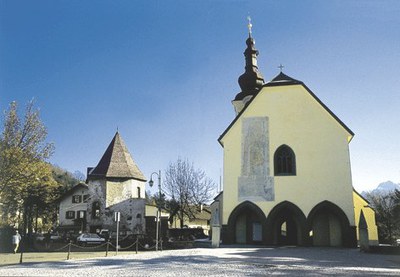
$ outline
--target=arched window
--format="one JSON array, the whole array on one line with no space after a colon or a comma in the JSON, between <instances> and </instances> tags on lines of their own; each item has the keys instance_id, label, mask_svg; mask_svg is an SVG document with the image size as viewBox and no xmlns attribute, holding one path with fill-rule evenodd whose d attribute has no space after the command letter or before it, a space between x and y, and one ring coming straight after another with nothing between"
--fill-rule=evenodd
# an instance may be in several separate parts
<instances>
[{"instance_id":1,"label":"arched window","mask_svg":"<svg viewBox=\"0 0 400 277\"><path fill-rule=\"evenodd\" d=\"M289 146L285 145L281 145L276 151L274 155L274 171L275 175L279 176L282 175L296 175L296 162L295 155L293 151Z\"/></svg>"}]
</instances>

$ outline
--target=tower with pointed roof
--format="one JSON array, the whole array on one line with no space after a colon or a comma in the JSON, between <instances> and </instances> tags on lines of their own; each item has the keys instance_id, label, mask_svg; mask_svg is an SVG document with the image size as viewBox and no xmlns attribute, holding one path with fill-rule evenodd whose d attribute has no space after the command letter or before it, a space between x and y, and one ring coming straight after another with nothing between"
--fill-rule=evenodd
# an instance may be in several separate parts
<instances>
[{"instance_id":1,"label":"tower with pointed roof","mask_svg":"<svg viewBox=\"0 0 400 277\"><path fill-rule=\"evenodd\" d=\"M145 194L145 187L146 179L129 152L123 140L118 131L117 131L102 157L96 167L92 168L88 168L87 180L90 196L88 200L88 209L87 218L89 231L94 232L103 229L113 230L115 228L114 217L115 212L121 212L121 231L125 231L135 233L142 233L144 230Z\"/></svg>"},{"instance_id":2,"label":"tower with pointed roof","mask_svg":"<svg viewBox=\"0 0 400 277\"><path fill-rule=\"evenodd\" d=\"M360 211L370 216L366 219L370 244L377 244L377 233L372 211L358 198L354 198L355 194L352 186L349 149L349 143L355 135L303 82L295 79L281 72L266 84L257 67L257 52L251 30L251 23L249 23L249 36L246 41L247 47L244 53L246 62L245 73L238 78L241 90L232 101L237 115L218 139L224 151L223 191L216 200L221 226L221 236L223 243L276 245L337 246L353 247L357 245L357 234Z\"/></svg>"},{"instance_id":3,"label":"tower with pointed roof","mask_svg":"<svg viewBox=\"0 0 400 277\"><path fill-rule=\"evenodd\" d=\"M248 27L248 37L246 41L247 47L244 52L245 60L245 72L239 77L238 82L241 89L241 92L238 93L232 102L234 106L237 115L241 110L242 110L244 106L262 87L264 83L264 79L262 75L258 70L257 59L259 52L255 47L255 41L252 35L252 26L251 21L249 16L248 19L249 20Z\"/></svg>"}]
</instances>

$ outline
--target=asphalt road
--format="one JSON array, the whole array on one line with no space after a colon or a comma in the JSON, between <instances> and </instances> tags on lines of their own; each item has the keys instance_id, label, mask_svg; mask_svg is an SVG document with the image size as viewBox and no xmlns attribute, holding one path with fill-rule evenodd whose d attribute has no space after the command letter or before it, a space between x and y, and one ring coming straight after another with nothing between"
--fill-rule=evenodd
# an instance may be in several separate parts
<instances>
[{"instance_id":1,"label":"asphalt road","mask_svg":"<svg viewBox=\"0 0 400 277\"><path fill-rule=\"evenodd\" d=\"M299 276L303 275L310 276L332 275L343 276L400 276L400 256L370 254L362 253L355 249L329 248L304 248L298 247L276 248L256 248L248 247L244 248L226 247L216 249L202 248L153 252L142 252L136 255L120 255L112 257L58 262L34 263L25 263L18 265L0 267L0 276L164 276L263 276L270 275Z\"/></svg>"}]
</instances>

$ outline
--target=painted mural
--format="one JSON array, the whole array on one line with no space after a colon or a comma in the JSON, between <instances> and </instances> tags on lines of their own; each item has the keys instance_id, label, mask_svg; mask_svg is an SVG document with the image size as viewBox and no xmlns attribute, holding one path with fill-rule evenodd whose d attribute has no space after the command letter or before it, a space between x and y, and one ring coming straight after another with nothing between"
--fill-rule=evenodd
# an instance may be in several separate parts
<instances>
[{"instance_id":1,"label":"painted mural","mask_svg":"<svg viewBox=\"0 0 400 277\"><path fill-rule=\"evenodd\" d=\"M242 122L242 151L241 155L242 159L241 166L241 176L238 177L238 195L239 201L249 200L254 201L274 201L274 180L270 173L269 148L269 140L268 117L252 117L250 118L244 118Z\"/></svg>"}]
</instances>

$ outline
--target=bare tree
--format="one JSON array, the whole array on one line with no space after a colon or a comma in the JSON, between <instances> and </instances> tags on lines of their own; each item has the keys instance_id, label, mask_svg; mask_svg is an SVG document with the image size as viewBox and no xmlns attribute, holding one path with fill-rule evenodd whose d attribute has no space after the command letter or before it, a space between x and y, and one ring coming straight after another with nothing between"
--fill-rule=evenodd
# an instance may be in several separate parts
<instances>
[{"instance_id":1,"label":"bare tree","mask_svg":"<svg viewBox=\"0 0 400 277\"><path fill-rule=\"evenodd\" d=\"M371 192L366 195L366 199L370 202L370 204L374 209L376 213L376 219L379 232L379 238L380 242L385 243L393 243L395 239L400 233L399 207L399 201L400 195L399 191L392 191L394 192L387 193Z\"/></svg>"},{"instance_id":2,"label":"bare tree","mask_svg":"<svg viewBox=\"0 0 400 277\"><path fill-rule=\"evenodd\" d=\"M171 198L171 203L175 203L174 207L180 220L180 227L183 228L183 221L185 215L189 217L194 215L194 213L197 207L210 201L215 190L215 184L211 179L207 177L204 171L200 169L195 169L193 163L190 163L187 159L183 160L180 158L175 162L170 164L165 173L164 188L166 195Z\"/></svg>"}]
</instances>

